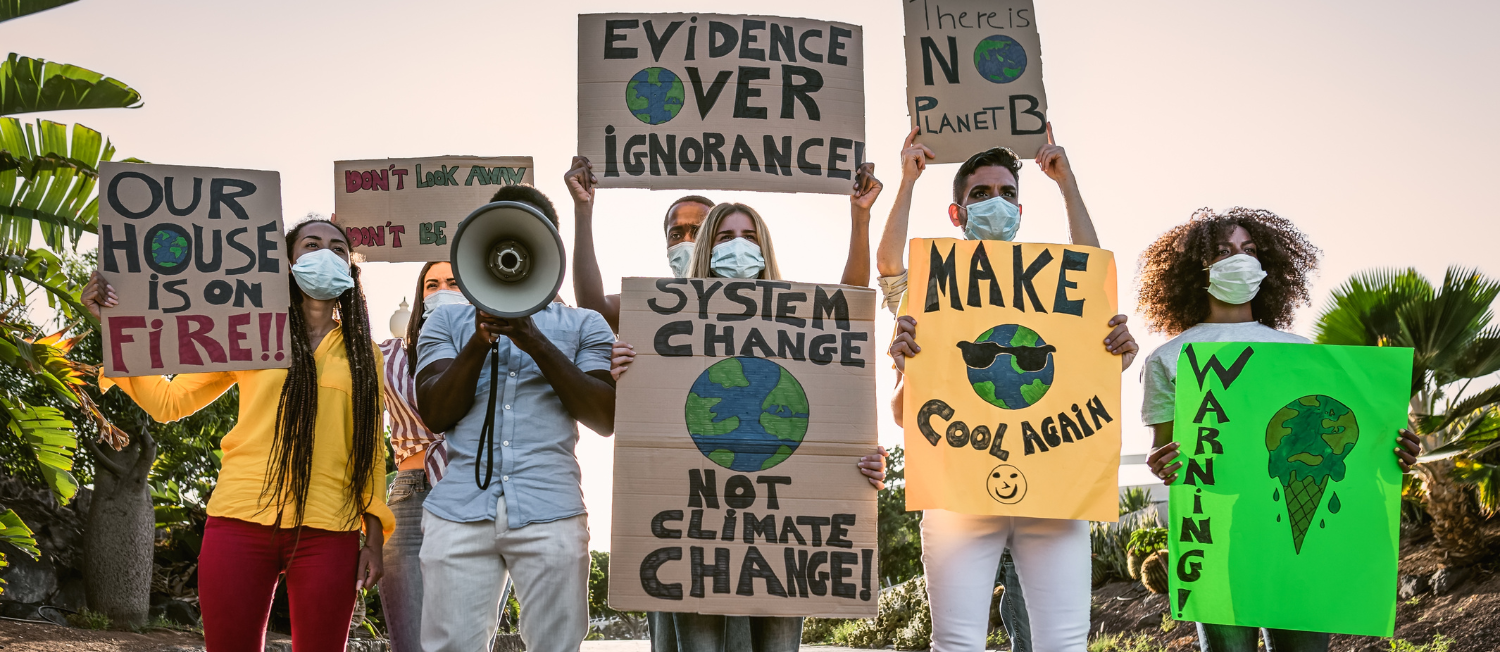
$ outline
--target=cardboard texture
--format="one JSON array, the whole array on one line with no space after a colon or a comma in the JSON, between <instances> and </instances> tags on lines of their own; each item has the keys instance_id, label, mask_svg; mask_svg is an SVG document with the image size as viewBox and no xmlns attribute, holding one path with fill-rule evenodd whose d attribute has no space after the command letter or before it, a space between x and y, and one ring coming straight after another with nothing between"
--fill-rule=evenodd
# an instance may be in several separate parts
<instances>
[{"instance_id":1,"label":"cardboard texture","mask_svg":"<svg viewBox=\"0 0 1500 652\"><path fill-rule=\"evenodd\" d=\"M1405 427L1413 358L1412 349L1269 343L1196 343L1187 345L1178 359L1174 439L1180 446L1178 481L1170 489L1169 583L1172 614L1176 620L1383 637L1392 637L1396 607L1401 472L1394 451L1399 429Z\"/></svg>"},{"instance_id":2,"label":"cardboard texture","mask_svg":"<svg viewBox=\"0 0 1500 652\"><path fill-rule=\"evenodd\" d=\"M1032 158L1046 141L1047 100L1043 83L1041 48L1032 0L910 0L904 2L907 103L913 126L922 127L916 142L927 145L936 155L935 163L961 163L974 153L996 146L1011 147L1021 158Z\"/></svg>"},{"instance_id":3,"label":"cardboard texture","mask_svg":"<svg viewBox=\"0 0 1500 652\"><path fill-rule=\"evenodd\" d=\"M1117 312L1116 273L1112 252L1083 246L941 239L910 241L909 286L902 313L914 316L920 353L905 362L904 412L907 510L936 508L970 514L1117 521L1117 479L1121 440L1120 359L1103 348L1109 321Z\"/></svg>"},{"instance_id":4,"label":"cardboard texture","mask_svg":"<svg viewBox=\"0 0 1500 652\"><path fill-rule=\"evenodd\" d=\"M119 305L101 311L106 376L113 377L289 367L291 343L287 336L290 270L285 246L278 172L104 162L99 167L99 270L118 295Z\"/></svg>"},{"instance_id":5,"label":"cardboard texture","mask_svg":"<svg viewBox=\"0 0 1500 652\"><path fill-rule=\"evenodd\" d=\"M875 291L864 288L755 280L627 278L623 281L621 339L636 346L637 357L618 385L609 605L619 610L774 616L874 617L879 594L876 492L856 466L859 458L876 451L875 369L881 348L874 340Z\"/></svg>"},{"instance_id":6,"label":"cardboard texture","mask_svg":"<svg viewBox=\"0 0 1500 652\"><path fill-rule=\"evenodd\" d=\"M849 194L855 170L864 159L864 100L862 27L843 23L785 17L706 14L584 14L579 16L578 93L578 152L591 160L600 188L711 189Z\"/></svg>"},{"instance_id":7,"label":"cardboard texture","mask_svg":"<svg viewBox=\"0 0 1500 652\"><path fill-rule=\"evenodd\" d=\"M335 212L338 224L344 227L355 250L370 261L395 262L448 261L449 254L448 238L469 213L489 202L498 188L517 184L536 185L532 157L492 157L450 156L442 157L335 161Z\"/></svg>"}]
</instances>

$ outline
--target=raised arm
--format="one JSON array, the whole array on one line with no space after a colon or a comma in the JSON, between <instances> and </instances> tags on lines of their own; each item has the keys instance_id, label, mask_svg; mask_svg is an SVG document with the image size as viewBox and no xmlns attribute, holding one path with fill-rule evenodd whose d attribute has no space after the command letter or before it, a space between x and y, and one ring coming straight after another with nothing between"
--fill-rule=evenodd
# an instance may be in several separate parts
<instances>
[{"instance_id":1,"label":"raised arm","mask_svg":"<svg viewBox=\"0 0 1500 652\"><path fill-rule=\"evenodd\" d=\"M890 214L886 223L877 249L876 266L878 274L883 277L897 276L906 271L903 257L907 242L910 209L915 183L925 169L928 160L936 157L934 153L924 145L914 142L920 127L913 129L904 142L901 153L902 177Z\"/></svg>"},{"instance_id":2,"label":"raised arm","mask_svg":"<svg viewBox=\"0 0 1500 652\"><path fill-rule=\"evenodd\" d=\"M103 392L117 385L154 419L160 422L168 422L187 417L211 403L236 383L233 372L216 372L214 373L179 374L170 381L159 375L133 377L108 378L101 375L99 379L99 389ZM102 310L118 306L118 296L107 281L96 270L80 294L81 301L96 320L101 320Z\"/></svg>"},{"instance_id":3,"label":"raised arm","mask_svg":"<svg viewBox=\"0 0 1500 652\"><path fill-rule=\"evenodd\" d=\"M573 257L573 280L575 297L580 307L597 311L604 317L612 329L618 329L620 295L604 295L602 276L597 262L592 227L593 210L596 193L596 178L593 174L591 164L586 157L576 156L572 158L572 165L564 179L574 203L575 227L575 239Z\"/></svg>"},{"instance_id":4,"label":"raised arm","mask_svg":"<svg viewBox=\"0 0 1500 652\"><path fill-rule=\"evenodd\" d=\"M871 217L871 209L884 185L874 176L874 163L867 162L860 165L850 197L851 205L851 230L848 256L840 284L861 287L868 287L870 279L869 227Z\"/></svg>"},{"instance_id":5,"label":"raised arm","mask_svg":"<svg viewBox=\"0 0 1500 652\"><path fill-rule=\"evenodd\" d=\"M1048 144L1039 149L1035 161L1036 165L1050 178L1056 182L1063 195L1069 224L1070 239L1073 244L1094 247L1100 246L1098 237L1084 202L1075 176L1063 148L1055 145L1051 123L1047 122L1046 129Z\"/></svg>"}]
</instances>

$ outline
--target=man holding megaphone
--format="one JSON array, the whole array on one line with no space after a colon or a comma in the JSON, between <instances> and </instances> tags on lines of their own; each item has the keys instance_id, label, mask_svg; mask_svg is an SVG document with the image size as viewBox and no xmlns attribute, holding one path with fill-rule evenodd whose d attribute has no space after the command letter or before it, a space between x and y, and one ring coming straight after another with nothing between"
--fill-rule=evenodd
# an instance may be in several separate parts
<instances>
[{"instance_id":1,"label":"man holding megaphone","mask_svg":"<svg viewBox=\"0 0 1500 652\"><path fill-rule=\"evenodd\" d=\"M444 432L450 453L447 475L432 489L424 505L422 648L428 652L485 650L496 630L498 603L507 572L514 578L518 597L526 606L520 617L520 632L528 651L577 650L587 631L588 529L575 450L579 423L606 437L613 432L615 389L609 370L613 333L598 312L570 307L555 298L566 265L555 210L547 196L529 186L506 186L465 220L452 238L451 260L458 283L472 305L446 305L434 311L422 329L417 352L417 396L421 418L434 432Z\"/></svg>"}]
</instances>

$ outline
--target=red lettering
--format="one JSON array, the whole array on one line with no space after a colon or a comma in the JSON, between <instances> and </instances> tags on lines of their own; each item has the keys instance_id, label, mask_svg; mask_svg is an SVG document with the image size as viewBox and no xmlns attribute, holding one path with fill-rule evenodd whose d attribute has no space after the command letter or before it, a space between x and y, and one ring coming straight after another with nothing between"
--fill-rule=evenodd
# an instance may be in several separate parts
<instances>
[{"instance_id":1,"label":"red lettering","mask_svg":"<svg viewBox=\"0 0 1500 652\"><path fill-rule=\"evenodd\" d=\"M222 363L228 362L224 349L211 335L215 324L211 317L204 315L180 315L176 317L178 336L178 351L179 363L187 365L205 365L196 348L201 346L211 362Z\"/></svg>"},{"instance_id":2,"label":"red lettering","mask_svg":"<svg viewBox=\"0 0 1500 652\"><path fill-rule=\"evenodd\" d=\"M134 337L125 333L126 329L146 329L146 321L144 316L120 316L107 319L110 337L111 349L111 362L113 370L128 373L129 371L125 363L122 344L134 342Z\"/></svg>"},{"instance_id":3,"label":"red lettering","mask_svg":"<svg viewBox=\"0 0 1500 652\"><path fill-rule=\"evenodd\" d=\"M241 327L248 326L252 320L249 313L228 316L228 327L229 359L233 361L252 361L252 349L240 346L240 342L249 339L249 335L240 331Z\"/></svg>"},{"instance_id":4,"label":"red lettering","mask_svg":"<svg viewBox=\"0 0 1500 652\"><path fill-rule=\"evenodd\" d=\"M346 193L354 193L361 189L361 174L357 171L346 171L345 175L346 179Z\"/></svg>"}]
</instances>

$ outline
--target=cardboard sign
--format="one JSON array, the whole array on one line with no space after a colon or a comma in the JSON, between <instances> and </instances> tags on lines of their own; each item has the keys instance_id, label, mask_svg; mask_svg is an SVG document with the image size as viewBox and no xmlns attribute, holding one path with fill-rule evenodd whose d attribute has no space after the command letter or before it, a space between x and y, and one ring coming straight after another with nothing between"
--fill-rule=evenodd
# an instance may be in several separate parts
<instances>
[{"instance_id":1,"label":"cardboard sign","mask_svg":"<svg viewBox=\"0 0 1500 652\"><path fill-rule=\"evenodd\" d=\"M902 312L917 319L916 338L922 350L905 364L904 415L908 510L935 508L970 514L1116 521L1120 444L1120 360L1102 345L1117 309L1115 264L1111 251L1079 246L943 239L910 241L909 287Z\"/></svg>"},{"instance_id":2,"label":"cardboard sign","mask_svg":"<svg viewBox=\"0 0 1500 652\"><path fill-rule=\"evenodd\" d=\"M119 305L101 311L106 376L113 377L289 367L290 342L287 336L290 271L285 245L278 172L104 162L99 168L99 270L118 295Z\"/></svg>"},{"instance_id":3,"label":"cardboard sign","mask_svg":"<svg viewBox=\"0 0 1500 652\"><path fill-rule=\"evenodd\" d=\"M370 261L399 262L448 261L449 252L448 237L471 212L487 203L500 187L520 184L535 185L532 157L477 157L451 156L410 159L383 159L335 162L335 213L339 224L345 228L352 247Z\"/></svg>"},{"instance_id":4,"label":"cardboard sign","mask_svg":"<svg viewBox=\"0 0 1500 652\"><path fill-rule=\"evenodd\" d=\"M1032 0L907 0L904 5L908 111L913 125L922 128L917 140L934 151L937 163L963 162L974 153L996 146L1008 146L1023 158L1032 158L1046 141L1047 102L1042 77L1042 56Z\"/></svg>"},{"instance_id":5,"label":"cardboard sign","mask_svg":"<svg viewBox=\"0 0 1500 652\"><path fill-rule=\"evenodd\" d=\"M1412 349L1271 343L1195 343L1186 345L1178 360L1174 439L1180 447L1178 482L1170 488L1169 595L1174 619L1210 623L1387 637L1393 634L1396 605L1401 474L1393 449L1406 420L1413 359Z\"/></svg>"},{"instance_id":6,"label":"cardboard sign","mask_svg":"<svg viewBox=\"0 0 1500 652\"><path fill-rule=\"evenodd\" d=\"M857 166L864 160L864 102L862 28L845 23L784 17L705 14L587 14L579 16L578 93L578 151L591 160L600 187L671 189L714 189L849 194Z\"/></svg>"},{"instance_id":7,"label":"cardboard sign","mask_svg":"<svg viewBox=\"0 0 1500 652\"><path fill-rule=\"evenodd\" d=\"M637 357L618 385L609 604L617 610L775 616L874 617L878 599L876 492L856 466L859 459L876 451L875 368L882 349L874 340L875 291L863 288L760 280L626 278L623 283L621 337L636 346Z\"/></svg>"}]
</instances>

